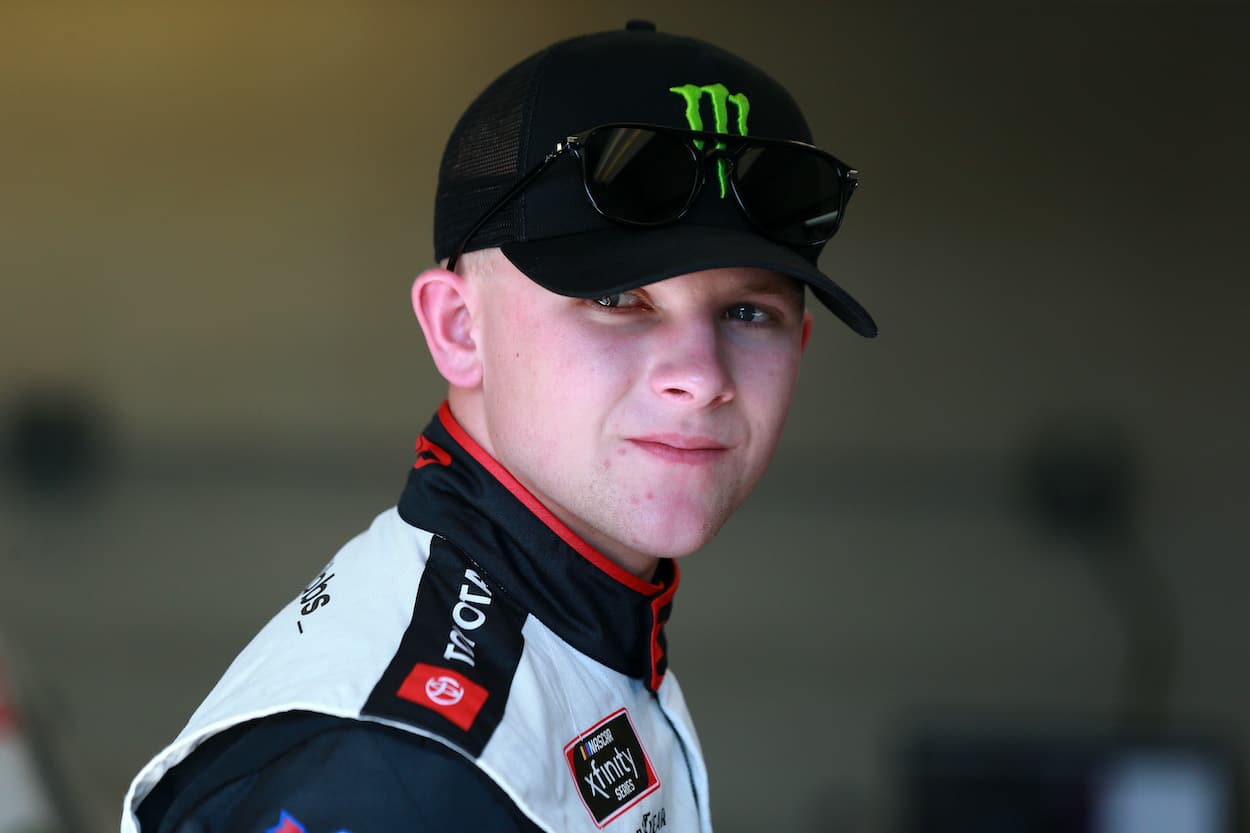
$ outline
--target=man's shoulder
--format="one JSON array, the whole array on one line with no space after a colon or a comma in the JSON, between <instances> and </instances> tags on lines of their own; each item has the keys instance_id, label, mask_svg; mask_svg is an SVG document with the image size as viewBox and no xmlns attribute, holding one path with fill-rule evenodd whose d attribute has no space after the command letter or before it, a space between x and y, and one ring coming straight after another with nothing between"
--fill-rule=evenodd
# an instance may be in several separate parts
<instances>
[{"instance_id":1,"label":"man's shoulder","mask_svg":"<svg viewBox=\"0 0 1250 833\"><path fill-rule=\"evenodd\" d=\"M372 525L345 544L318 572L293 587L293 596L268 621L237 656L195 714L177 742L192 740L210 727L234 724L289 708L311 708L324 713L354 715L392 659L394 644L402 638L412 613L413 602L426 567L432 536L405 523L393 508L379 514Z\"/></svg>"},{"instance_id":2,"label":"man's shoulder","mask_svg":"<svg viewBox=\"0 0 1250 833\"><path fill-rule=\"evenodd\" d=\"M326 833L398 829L419 824L435 829L458 829L470 820L476 829L535 830L497 785L471 761L440 742L382 724L294 710L241 724L207 741L167 774L140 806L138 816L143 833L173 833L184 830L245 832Z\"/></svg>"}]
</instances>

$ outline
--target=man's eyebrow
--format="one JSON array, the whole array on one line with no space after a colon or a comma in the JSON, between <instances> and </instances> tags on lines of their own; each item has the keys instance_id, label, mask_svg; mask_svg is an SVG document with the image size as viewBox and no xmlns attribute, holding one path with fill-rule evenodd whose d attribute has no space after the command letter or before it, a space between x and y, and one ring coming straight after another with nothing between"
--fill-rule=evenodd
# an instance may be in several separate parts
<instances>
[{"instance_id":1,"label":"man's eyebrow","mask_svg":"<svg viewBox=\"0 0 1250 833\"><path fill-rule=\"evenodd\" d=\"M736 291L746 292L756 294L778 296L790 296L798 298L803 296L803 284L794 279L786 277L775 278L764 276L752 276L744 279L735 287Z\"/></svg>"}]
</instances>

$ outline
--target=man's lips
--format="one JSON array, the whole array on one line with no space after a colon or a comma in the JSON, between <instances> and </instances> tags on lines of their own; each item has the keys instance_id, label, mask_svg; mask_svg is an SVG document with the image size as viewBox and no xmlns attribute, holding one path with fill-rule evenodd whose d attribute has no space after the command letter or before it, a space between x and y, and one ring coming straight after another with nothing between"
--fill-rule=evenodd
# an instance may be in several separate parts
<instances>
[{"instance_id":1,"label":"man's lips","mask_svg":"<svg viewBox=\"0 0 1250 833\"><path fill-rule=\"evenodd\" d=\"M731 446L714 438L701 436L673 434L658 434L628 438L628 442L639 449L669 462L696 464L711 462L720 459L730 450Z\"/></svg>"}]
</instances>

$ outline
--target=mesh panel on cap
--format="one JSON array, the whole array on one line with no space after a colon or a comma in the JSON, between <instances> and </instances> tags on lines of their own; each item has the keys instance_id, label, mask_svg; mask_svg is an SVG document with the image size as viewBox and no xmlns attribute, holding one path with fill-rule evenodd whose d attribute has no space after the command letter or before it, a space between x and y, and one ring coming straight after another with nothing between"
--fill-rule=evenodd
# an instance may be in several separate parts
<instances>
[{"instance_id":1,"label":"mesh panel on cap","mask_svg":"<svg viewBox=\"0 0 1250 833\"><path fill-rule=\"evenodd\" d=\"M527 118L537 86L539 71L548 51L544 51L525 60L498 78L473 102L452 131L441 165L435 211L435 259L440 260L449 256L475 221L522 175L528 137ZM470 242L468 250L481 249L524 238L523 194L495 214Z\"/></svg>"}]
</instances>

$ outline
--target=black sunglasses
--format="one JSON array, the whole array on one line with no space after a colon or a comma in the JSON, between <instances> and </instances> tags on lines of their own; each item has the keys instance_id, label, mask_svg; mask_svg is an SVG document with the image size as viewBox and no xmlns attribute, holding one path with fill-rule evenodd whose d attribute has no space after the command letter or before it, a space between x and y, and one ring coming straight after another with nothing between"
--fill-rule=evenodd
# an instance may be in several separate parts
<instances>
[{"instance_id":1,"label":"black sunglasses","mask_svg":"<svg viewBox=\"0 0 1250 833\"><path fill-rule=\"evenodd\" d=\"M474 223L450 257L447 268L452 270L474 236L496 213L567 152L579 159L585 194L596 211L606 218L625 225L652 227L674 223L686 215L704 186L706 160L715 160L721 198L731 191L742 214L765 237L788 246L809 246L825 243L838 231L848 201L858 185L857 172L830 154L801 141L750 137L631 123L610 123L568 137L514 185Z\"/></svg>"}]
</instances>

